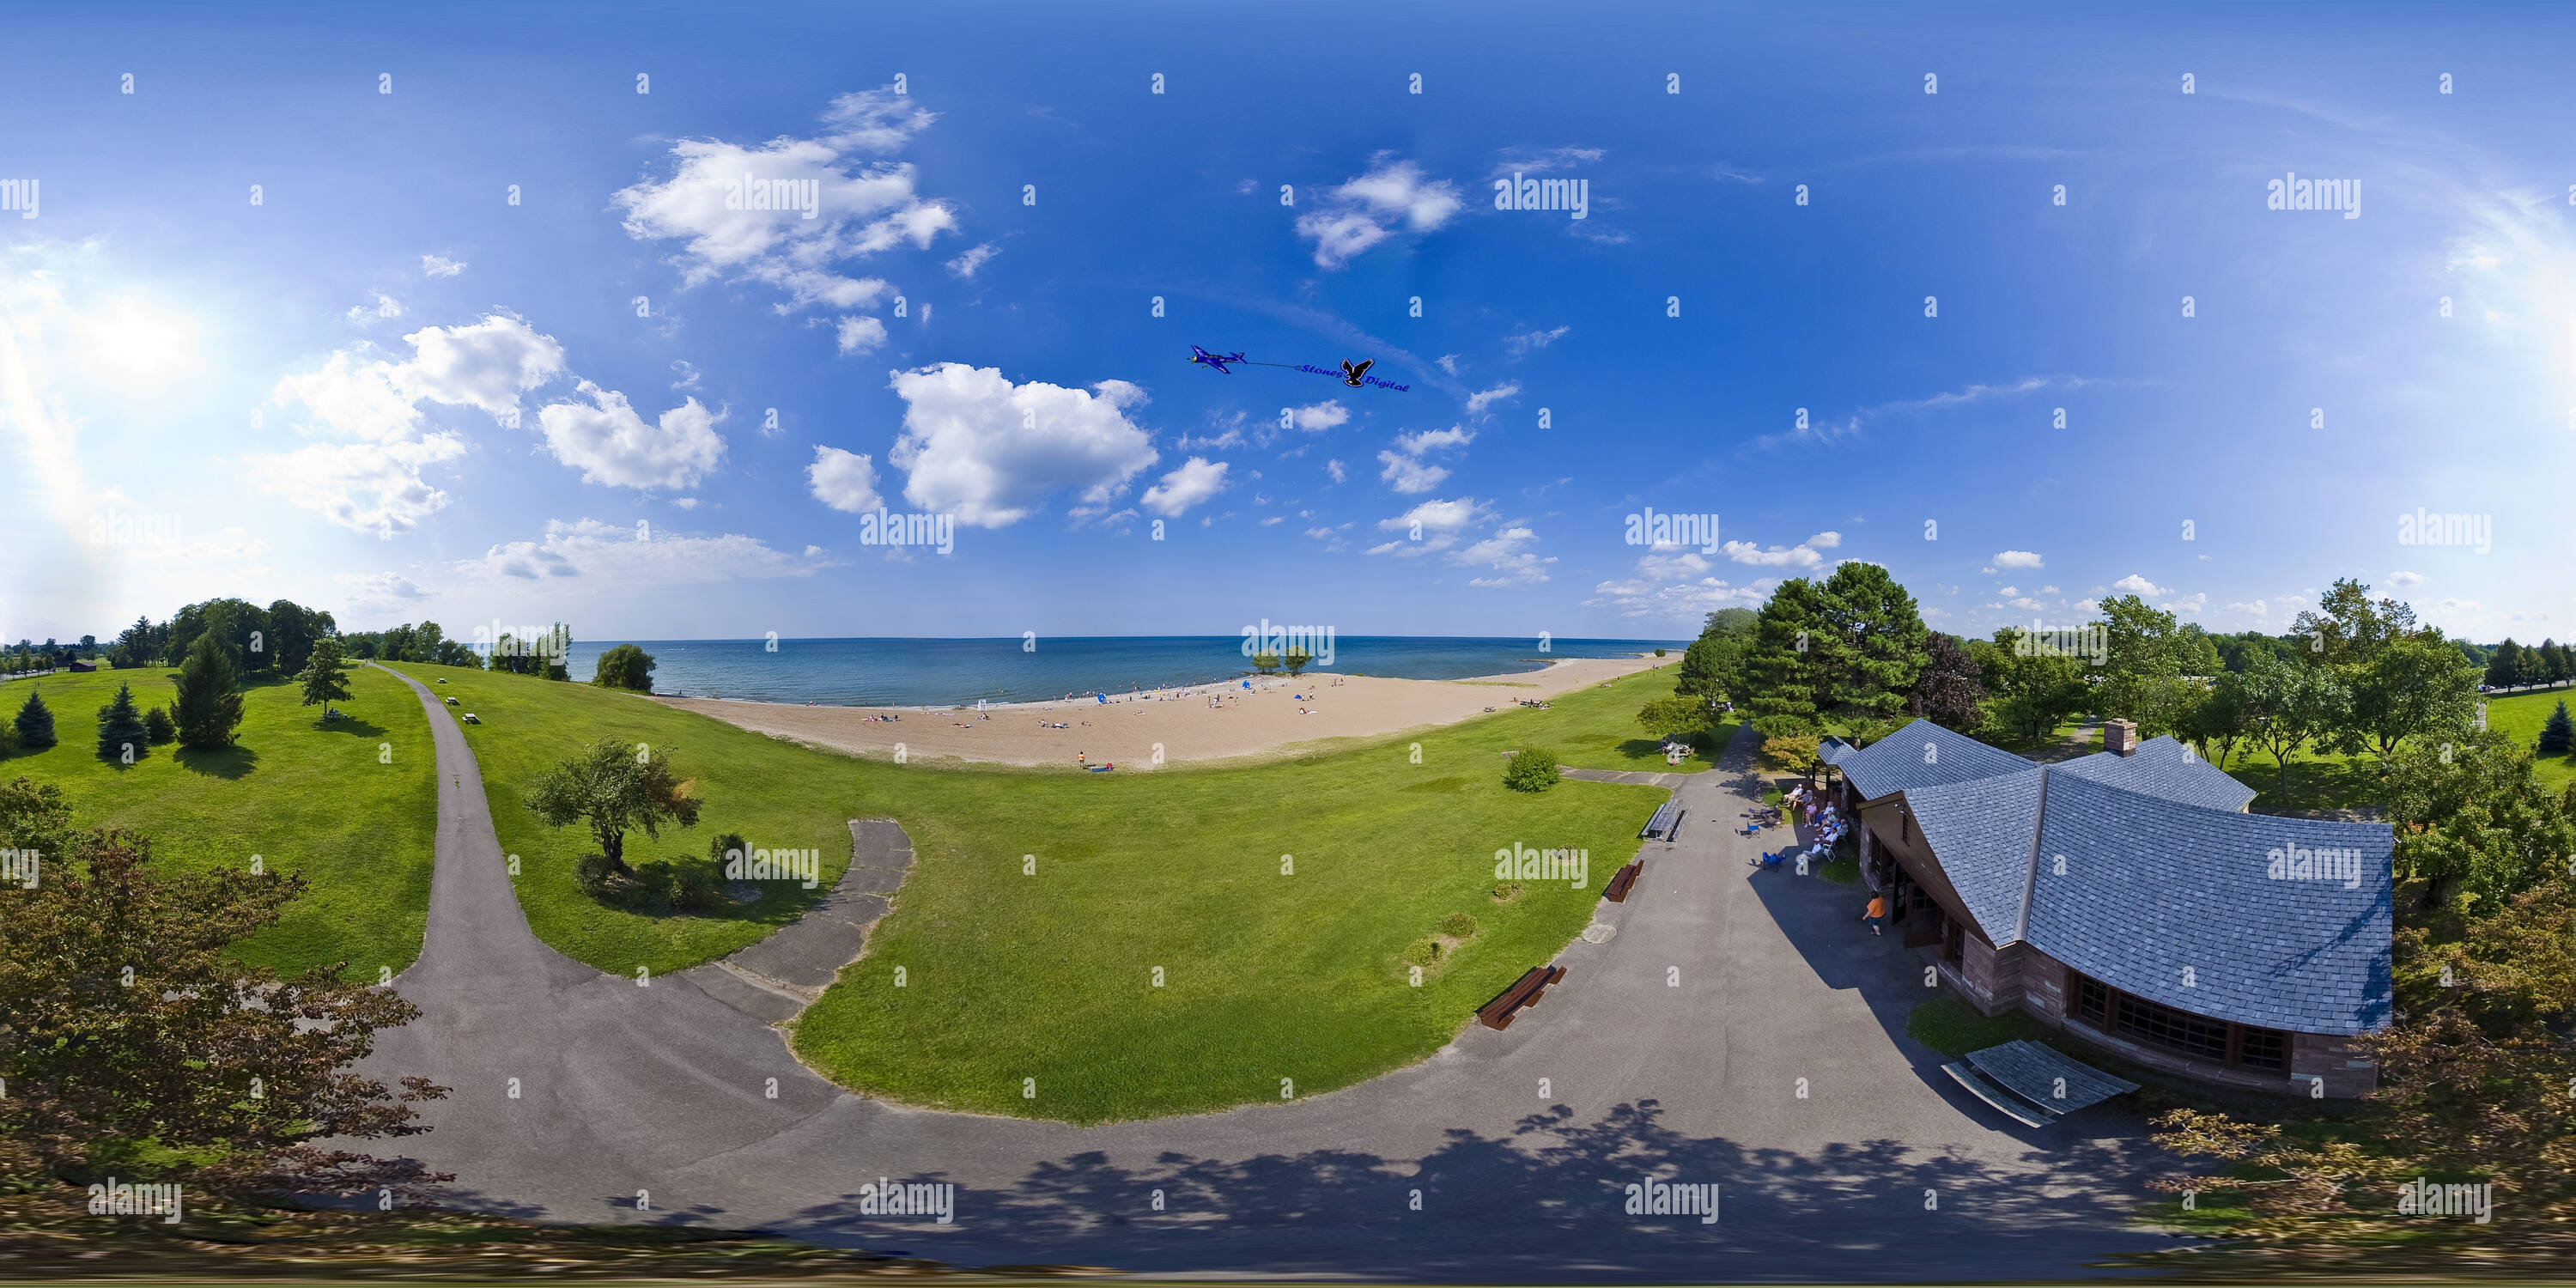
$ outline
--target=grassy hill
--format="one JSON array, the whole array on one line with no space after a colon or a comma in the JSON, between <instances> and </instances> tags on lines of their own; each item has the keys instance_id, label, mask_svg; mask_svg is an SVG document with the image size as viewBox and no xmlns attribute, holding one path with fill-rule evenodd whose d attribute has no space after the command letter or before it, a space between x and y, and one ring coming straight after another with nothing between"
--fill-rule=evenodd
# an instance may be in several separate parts
<instances>
[{"instance_id":1,"label":"grassy hill","mask_svg":"<svg viewBox=\"0 0 2576 1288\"><path fill-rule=\"evenodd\" d=\"M458 696L484 723L469 727L504 848L523 857L520 895L536 934L565 953L620 975L643 963L665 973L753 941L812 897L750 917L651 917L599 907L571 883L586 834L540 826L519 798L536 774L596 737L663 744L707 805L700 825L655 842L629 838L632 856L702 852L714 831L740 831L760 847L821 848L827 886L847 863L847 818L891 815L913 836L918 864L861 960L802 1018L792 1041L805 1061L854 1089L935 1107L1086 1122L1201 1111L1310 1094L1350 1085L1430 1055L1521 970L1550 958L1588 922L1606 876L1637 851L1636 831L1664 794L1652 788L1573 782L1533 797L1500 786L1503 749L1607 735L1624 744L1644 685L1584 691L1543 712L1517 708L1432 733L1260 766L1091 775L1072 770L902 766L817 751L628 695L513 676L405 664ZM1517 844L1589 851L1585 888L1530 883L1497 899L1494 852ZM1427 949L1445 929L1465 935L1436 958ZM1429 961L1421 987L1409 983L1414 960Z\"/></svg>"},{"instance_id":2,"label":"grassy hill","mask_svg":"<svg viewBox=\"0 0 2576 1288\"><path fill-rule=\"evenodd\" d=\"M243 943L243 958L288 971L345 961L352 978L375 978L381 967L404 970L420 952L427 909L435 824L435 765L424 714L410 690L385 674L360 667L350 674L353 699L340 707L352 717L317 728L319 708L301 706L297 689L283 680L254 684L244 694L245 717L235 748L213 753L183 752L173 744L151 748L130 768L96 755L97 711L130 682L139 708L168 705L175 695L168 670L150 668L77 675L61 674L0 684L0 719L13 719L30 692L40 692L55 714L58 745L0 759L0 780L22 776L62 787L78 825L129 828L150 836L157 856L188 866L246 865L259 854L267 870L299 873L310 883L307 896L288 908L281 924Z\"/></svg>"}]
</instances>

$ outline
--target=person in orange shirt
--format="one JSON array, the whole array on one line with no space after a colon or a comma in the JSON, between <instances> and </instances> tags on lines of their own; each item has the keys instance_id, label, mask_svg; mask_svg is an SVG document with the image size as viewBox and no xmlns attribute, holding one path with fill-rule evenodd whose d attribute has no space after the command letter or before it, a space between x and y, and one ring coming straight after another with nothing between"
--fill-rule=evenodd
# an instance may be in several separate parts
<instances>
[{"instance_id":1,"label":"person in orange shirt","mask_svg":"<svg viewBox=\"0 0 2576 1288\"><path fill-rule=\"evenodd\" d=\"M1885 917L1886 903L1883 895L1874 895L1869 903L1863 920L1869 925L1874 936L1881 935Z\"/></svg>"}]
</instances>

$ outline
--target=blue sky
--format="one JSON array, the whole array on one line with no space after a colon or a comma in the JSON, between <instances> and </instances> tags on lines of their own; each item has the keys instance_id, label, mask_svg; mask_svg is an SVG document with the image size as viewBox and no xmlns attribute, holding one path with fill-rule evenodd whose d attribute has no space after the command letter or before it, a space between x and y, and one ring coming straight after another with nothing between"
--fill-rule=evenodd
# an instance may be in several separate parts
<instances>
[{"instance_id":1,"label":"blue sky","mask_svg":"<svg viewBox=\"0 0 2576 1288\"><path fill-rule=\"evenodd\" d=\"M2300 8L1542 7L941 6L935 14L627 7L360 17L302 7L18 17L0 180L37 180L36 217L0 210L0 636L75 637L221 593L329 606L345 626L570 622L581 639L848 635L1229 634L1263 617L1369 633L1665 637L1845 558L1885 563L1947 631L2083 621L2091 602L2132 589L2216 630L2283 626L2337 576L2356 576L2470 638L2567 636L2576 606L2566 535L2576 455L2576 178L2563 144L2565 14ZM1401 393L1258 366L1224 376L1183 361L1192 343L1290 365L1370 358ZM946 514L951 553L863 545L856 510ZM1627 517L1643 510L1721 515L1718 549L1627 545ZM1584 180L1586 213L1495 209L1493 179L1513 173ZM725 210L727 179L814 180L816 213ZM2268 180L2354 182L2359 215L2266 208ZM2406 544L2397 521L2419 510L2484 520L2476 545Z\"/></svg>"}]
</instances>

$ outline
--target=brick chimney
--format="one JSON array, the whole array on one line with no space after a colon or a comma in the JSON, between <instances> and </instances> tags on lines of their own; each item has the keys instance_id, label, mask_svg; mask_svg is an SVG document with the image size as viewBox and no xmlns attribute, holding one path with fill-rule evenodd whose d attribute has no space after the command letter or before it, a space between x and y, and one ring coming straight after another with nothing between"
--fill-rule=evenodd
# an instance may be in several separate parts
<instances>
[{"instance_id":1,"label":"brick chimney","mask_svg":"<svg viewBox=\"0 0 2576 1288\"><path fill-rule=\"evenodd\" d=\"M2125 719L2112 719L2104 722L2104 750L2126 757L2134 754L2138 745L2137 728L2135 722Z\"/></svg>"}]
</instances>

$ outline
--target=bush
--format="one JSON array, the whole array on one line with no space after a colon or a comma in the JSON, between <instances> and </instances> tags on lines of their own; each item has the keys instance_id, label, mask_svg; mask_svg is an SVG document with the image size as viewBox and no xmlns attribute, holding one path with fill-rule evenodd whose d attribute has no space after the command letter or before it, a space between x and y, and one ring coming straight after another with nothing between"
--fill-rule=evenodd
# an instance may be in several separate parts
<instances>
[{"instance_id":1,"label":"bush","mask_svg":"<svg viewBox=\"0 0 2576 1288\"><path fill-rule=\"evenodd\" d=\"M1659 647L1654 650L1654 656L1659 657L1663 657L1667 655L1667 649Z\"/></svg>"},{"instance_id":2,"label":"bush","mask_svg":"<svg viewBox=\"0 0 2576 1288\"><path fill-rule=\"evenodd\" d=\"M1544 792L1557 784L1561 778L1554 753L1539 749L1524 749L1513 753L1507 762L1504 778L1505 785L1515 791Z\"/></svg>"},{"instance_id":3,"label":"bush","mask_svg":"<svg viewBox=\"0 0 2576 1288\"><path fill-rule=\"evenodd\" d=\"M1471 915L1463 913L1454 913L1442 919L1438 926L1440 933L1454 939L1463 940L1473 937L1479 929L1478 924Z\"/></svg>"},{"instance_id":4,"label":"bush","mask_svg":"<svg viewBox=\"0 0 2576 1288\"><path fill-rule=\"evenodd\" d=\"M144 724L148 742L153 745L166 745L175 739L176 726L165 707L154 707L144 714Z\"/></svg>"},{"instance_id":5,"label":"bush","mask_svg":"<svg viewBox=\"0 0 2576 1288\"><path fill-rule=\"evenodd\" d=\"M721 863L713 860L678 858L668 862L667 898L675 910L685 912L700 911L720 905L728 896Z\"/></svg>"},{"instance_id":6,"label":"bush","mask_svg":"<svg viewBox=\"0 0 2576 1288\"><path fill-rule=\"evenodd\" d=\"M14 727L20 743L29 750L39 750L53 746L57 740L53 713L43 702L40 693L31 692L14 720Z\"/></svg>"},{"instance_id":7,"label":"bush","mask_svg":"<svg viewBox=\"0 0 2576 1288\"><path fill-rule=\"evenodd\" d=\"M619 871L621 866L601 853L582 854L575 862L575 881L583 891L595 899L605 900L611 894L613 884L626 874Z\"/></svg>"},{"instance_id":8,"label":"bush","mask_svg":"<svg viewBox=\"0 0 2576 1288\"><path fill-rule=\"evenodd\" d=\"M624 643L605 651L598 660L593 683L603 687L619 688L640 692L650 692L655 660L634 644Z\"/></svg>"},{"instance_id":9,"label":"bush","mask_svg":"<svg viewBox=\"0 0 2576 1288\"><path fill-rule=\"evenodd\" d=\"M728 832L712 837L706 857L718 867L720 874L730 855L737 852L748 859L751 848L741 834Z\"/></svg>"}]
</instances>

